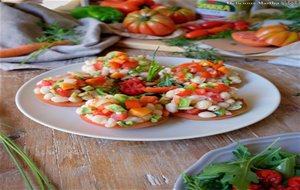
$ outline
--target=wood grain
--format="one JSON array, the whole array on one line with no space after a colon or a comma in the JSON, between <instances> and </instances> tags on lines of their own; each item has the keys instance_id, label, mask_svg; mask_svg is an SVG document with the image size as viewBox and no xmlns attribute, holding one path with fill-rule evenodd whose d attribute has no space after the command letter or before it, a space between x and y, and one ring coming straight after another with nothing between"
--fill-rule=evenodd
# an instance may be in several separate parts
<instances>
[{"instance_id":1,"label":"wood grain","mask_svg":"<svg viewBox=\"0 0 300 190\"><path fill-rule=\"evenodd\" d=\"M268 64L262 61L239 59L231 59L228 63L254 72L270 80L279 88L282 98L280 106L272 115L257 123L239 130L219 135L188 140L160 142L137 142L115 141L83 137L57 131L40 125L30 120L19 112L14 102L15 95L19 87L29 79L45 71L45 70L10 71L11 72L0 71L0 81L1 85L0 92L0 114L1 120L13 125L15 129L0 128L6 133L14 137L16 142L33 160L50 179L57 189L121 189L149 189L156 190L171 189L176 179L180 173L192 164L208 151L224 146L240 139L271 135L289 132L299 131L300 114L300 97L291 96L296 92L300 92L299 75L300 69L289 67ZM0 145L0 179L1 189L8 190L13 190L25 189L25 185L20 175L3 147ZM102 54L104 54L110 50L123 50L131 54L151 54L152 52L144 50L128 50L111 48ZM158 56L173 56L164 52L159 52Z\"/></svg>"}]
</instances>

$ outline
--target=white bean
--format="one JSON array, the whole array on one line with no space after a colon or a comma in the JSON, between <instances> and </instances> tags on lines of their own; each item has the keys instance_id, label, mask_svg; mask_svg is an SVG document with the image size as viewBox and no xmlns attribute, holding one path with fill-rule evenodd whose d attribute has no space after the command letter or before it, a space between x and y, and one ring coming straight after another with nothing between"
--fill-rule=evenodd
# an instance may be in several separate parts
<instances>
[{"instance_id":1,"label":"white bean","mask_svg":"<svg viewBox=\"0 0 300 190\"><path fill-rule=\"evenodd\" d=\"M212 102L211 102L207 100L202 100L198 102L195 106L196 108L202 110L207 109L212 106Z\"/></svg>"},{"instance_id":2,"label":"white bean","mask_svg":"<svg viewBox=\"0 0 300 190\"><path fill-rule=\"evenodd\" d=\"M204 118L209 118L216 117L216 114L215 114L211 112L200 112L198 115L199 117Z\"/></svg>"},{"instance_id":3,"label":"white bean","mask_svg":"<svg viewBox=\"0 0 300 190\"><path fill-rule=\"evenodd\" d=\"M96 63L98 61L96 60L87 60L83 63L86 65L92 65Z\"/></svg>"},{"instance_id":4,"label":"white bean","mask_svg":"<svg viewBox=\"0 0 300 190\"><path fill-rule=\"evenodd\" d=\"M45 94L49 93L49 87L48 86L44 86L40 88L40 93Z\"/></svg>"},{"instance_id":5,"label":"white bean","mask_svg":"<svg viewBox=\"0 0 300 190\"><path fill-rule=\"evenodd\" d=\"M67 102L68 100L68 98L67 97L63 97L58 95L53 97L52 96L51 101L56 102Z\"/></svg>"},{"instance_id":6,"label":"white bean","mask_svg":"<svg viewBox=\"0 0 300 190\"><path fill-rule=\"evenodd\" d=\"M111 128L109 127L114 127L117 123L114 119L110 118L109 118L106 123L105 126L106 127Z\"/></svg>"},{"instance_id":7,"label":"white bean","mask_svg":"<svg viewBox=\"0 0 300 190\"><path fill-rule=\"evenodd\" d=\"M161 110L155 110L154 109L153 114L161 116L163 113Z\"/></svg>"},{"instance_id":8,"label":"white bean","mask_svg":"<svg viewBox=\"0 0 300 190\"><path fill-rule=\"evenodd\" d=\"M231 97L230 93L226 92L221 92L220 95L221 98L226 100L230 98Z\"/></svg>"},{"instance_id":9,"label":"white bean","mask_svg":"<svg viewBox=\"0 0 300 190\"><path fill-rule=\"evenodd\" d=\"M211 106L207 109L210 111L216 111L220 109L220 107L216 105L212 105L214 106Z\"/></svg>"},{"instance_id":10,"label":"white bean","mask_svg":"<svg viewBox=\"0 0 300 190\"><path fill-rule=\"evenodd\" d=\"M53 96L53 94L52 93L48 93L44 95L43 99L48 100L50 100Z\"/></svg>"},{"instance_id":11,"label":"white bean","mask_svg":"<svg viewBox=\"0 0 300 190\"><path fill-rule=\"evenodd\" d=\"M35 94L40 94L40 88L35 88L34 91Z\"/></svg>"},{"instance_id":12,"label":"white bean","mask_svg":"<svg viewBox=\"0 0 300 190\"><path fill-rule=\"evenodd\" d=\"M125 122L128 121L132 121L138 123L144 122L145 121L141 118L133 116L130 116L124 120Z\"/></svg>"},{"instance_id":13,"label":"white bean","mask_svg":"<svg viewBox=\"0 0 300 190\"><path fill-rule=\"evenodd\" d=\"M107 67L103 67L101 71L101 74L104 76L106 76L110 73L108 68Z\"/></svg>"},{"instance_id":14,"label":"white bean","mask_svg":"<svg viewBox=\"0 0 300 190\"><path fill-rule=\"evenodd\" d=\"M127 74L129 71L129 69L121 69L119 72L122 74Z\"/></svg>"},{"instance_id":15,"label":"white bean","mask_svg":"<svg viewBox=\"0 0 300 190\"><path fill-rule=\"evenodd\" d=\"M83 100L89 100L94 98L90 95L88 94L82 97Z\"/></svg>"},{"instance_id":16,"label":"white bean","mask_svg":"<svg viewBox=\"0 0 300 190\"><path fill-rule=\"evenodd\" d=\"M76 84L76 80L75 79L65 78L63 82L66 83L72 84Z\"/></svg>"},{"instance_id":17,"label":"white bean","mask_svg":"<svg viewBox=\"0 0 300 190\"><path fill-rule=\"evenodd\" d=\"M235 102L235 100L230 98L231 99L227 99L225 102L231 105L233 105Z\"/></svg>"},{"instance_id":18,"label":"white bean","mask_svg":"<svg viewBox=\"0 0 300 190\"><path fill-rule=\"evenodd\" d=\"M191 82L199 84L203 83L205 80L204 78L199 78L201 77L197 76L193 78L192 77Z\"/></svg>"},{"instance_id":19,"label":"white bean","mask_svg":"<svg viewBox=\"0 0 300 190\"><path fill-rule=\"evenodd\" d=\"M231 115L233 114L229 111L227 111L226 110L225 115Z\"/></svg>"},{"instance_id":20,"label":"white bean","mask_svg":"<svg viewBox=\"0 0 300 190\"><path fill-rule=\"evenodd\" d=\"M105 116L95 115L97 116L93 116L91 120L92 121L99 124L105 124L107 121L107 117Z\"/></svg>"},{"instance_id":21,"label":"white bean","mask_svg":"<svg viewBox=\"0 0 300 190\"><path fill-rule=\"evenodd\" d=\"M142 121L149 121L151 119L152 115L151 114L147 114L147 115L141 118L142 119L144 120Z\"/></svg>"},{"instance_id":22,"label":"white bean","mask_svg":"<svg viewBox=\"0 0 300 190\"><path fill-rule=\"evenodd\" d=\"M165 96L168 98L172 98L178 93L185 90L186 89L180 88L176 88L178 89L171 90L167 92Z\"/></svg>"},{"instance_id":23,"label":"white bean","mask_svg":"<svg viewBox=\"0 0 300 190\"><path fill-rule=\"evenodd\" d=\"M237 84L235 83L241 83L241 80L239 76L230 76L229 78L232 82L233 83Z\"/></svg>"},{"instance_id":24,"label":"white bean","mask_svg":"<svg viewBox=\"0 0 300 190\"><path fill-rule=\"evenodd\" d=\"M226 108L230 106L230 104L226 102L221 102L217 104L219 105L217 106L223 107L221 108Z\"/></svg>"},{"instance_id":25,"label":"white bean","mask_svg":"<svg viewBox=\"0 0 300 190\"><path fill-rule=\"evenodd\" d=\"M76 114L80 115L81 113L82 115L82 107L80 107L76 109Z\"/></svg>"},{"instance_id":26,"label":"white bean","mask_svg":"<svg viewBox=\"0 0 300 190\"><path fill-rule=\"evenodd\" d=\"M176 103L172 102L170 104L169 102L166 106L166 108L169 112L173 113L176 113L178 111L178 107Z\"/></svg>"},{"instance_id":27,"label":"white bean","mask_svg":"<svg viewBox=\"0 0 300 190\"><path fill-rule=\"evenodd\" d=\"M68 99L71 103L72 102L77 103L75 102L80 102L83 100L81 98L75 97L71 97Z\"/></svg>"},{"instance_id":28,"label":"white bean","mask_svg":"<svg viewBox=\"0 0 300 190\"><path fill-rule=\"evenodd\" d=\"M146 105L146 109L147 108L153 111L154 109L155 111L155 105L151 103L149 103Z\"/></svg>"}]
</instances>

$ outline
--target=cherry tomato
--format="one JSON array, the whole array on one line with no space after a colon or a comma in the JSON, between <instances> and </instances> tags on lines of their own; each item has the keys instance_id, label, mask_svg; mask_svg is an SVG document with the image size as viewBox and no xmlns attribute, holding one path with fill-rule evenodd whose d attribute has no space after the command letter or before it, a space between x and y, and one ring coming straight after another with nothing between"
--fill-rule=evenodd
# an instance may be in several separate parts
<instances>
[{"instance_id":1,"label":"cherry tomato","mask_svg":"<svg viewBox=\"0 0 300 190\"><path fill-rule=\"evenodd\" d=\"M60 88L58 88L55 90L58 95L65 97L69 97L71 95L71 91L67 90L64 90Z\"/></svg>"},{"instance_id":2,"label":"cherry tomato","mask_svg":"<svg viewBox=\"0 0 300 190\"><path fill-rule=\"evenodd\" d=\"M125 94L130 95L138 95L144 93L143 88L145 87L142 81L139 79L135 77L119 83L120 85L120 91Z\"/></svg>"},{"instance_id":3,"label":"cherry tomato","mask_svg":"<svg viewBox=\"0 0 300 190\"><path fill-rule=\"evenodd\" d=\"M289 178L287 184L288 182L288 186L293 187L300 187L300 176L297 176Z\"/></svg>"},{"instance_id":4,"label":"cherry tomato","mask_svg":"<svg viewBox=\"0 0 300 190\"><path fill-rule=\"evenodd\" d=\"M193 92L193 90L187 89L185 89L185 90L178 93L176 94L179 96L188 96L192 94Z\"/></svg>"},{"instance_id":5,"label":"cherry tomato","mask_svg":"<svg viewBox=\"0 0 300 190\"><path fill-rule=\"evenodd\" d=\"M121 121L125 120L128 116L128 114L126 113L116 114L118 113L114 113L111 115L111 119L112 118L117 121Z\"/></svg>"},{"instance_id":6,"label":"cherry tomato","mask_svg":"<svg viewBox=\"0 0 300 190\"><path fill-rule=\"evenodd\" d=\"M282 180L283 177L282 176L280 173L274 170L258 170L257 172L256 170L256 175L258 176L260 183L264 184L263 185L268 187L269 186L276 186L280 184Z\"/></svg>"},{"instance_id":7,"label":"cherry tomato","mask_svg":"<svg viewBox=\"0 0 300 190\"><path fill-rule=\"evenodd\" d=\"M41 84L37 85L38 87L49 86L53 85L55 81L53 80L43 80L42 79Z\"/></svg>"},{"instance_id":8,"label":"cherry tomato","mask_svg":"<svg viewBox=\"0 0 300 190\"><path fill-rule=\"evenodd\" d=\"M195 30L191 32L185 34L185 37L188 38L197 38L204 37L209 35L209 32L207 30L199 29L197 30Z\"/></svg>"}]
</instances>

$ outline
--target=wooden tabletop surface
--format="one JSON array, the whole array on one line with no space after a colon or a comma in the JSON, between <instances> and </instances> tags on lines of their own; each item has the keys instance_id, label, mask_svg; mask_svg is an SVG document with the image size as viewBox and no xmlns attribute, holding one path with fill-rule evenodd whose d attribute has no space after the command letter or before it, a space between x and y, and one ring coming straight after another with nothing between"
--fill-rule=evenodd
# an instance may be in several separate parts
<instances>
[{"instance_id":1,"label":"wooden tabletop surface","mask_svg":"<svg viewBox=\"0 0 300 190\"><path fill-rule=\"evenodd\" d=\"M180 173L192 164L208 151L227 145L239 139L249 138L300 131L300 97L292 96L300 90L299 78L300 69L291 67L268 64L264 61L259 61L240 59L234 59L228 63L256 73L268 79L278 87L282 97L280 105L276 111L268 117L257 123L241 129L223 134L208 137L186 140L159 142L132 142L107 140L83 137L62 132L48 128L37 123L24 116L17 108L15 104L15 95L20 86L33 77L46 71L44 70L6 71L1 71L0 112L1 120L15 127L15 130L2 127L1 130L12 137L15 141L33 160L57 188L66 190L73 189L123 189L171 189ZM20 174L7 153L0 145L0 189L9 190L25 189L25 185ZM119 49L132 55L153 53L148 51L127 49ZM165 52L158 52L158 56L171 56ZM113 50L117 48L112 48L102 53Z\"/></svg>"}]
</instances>

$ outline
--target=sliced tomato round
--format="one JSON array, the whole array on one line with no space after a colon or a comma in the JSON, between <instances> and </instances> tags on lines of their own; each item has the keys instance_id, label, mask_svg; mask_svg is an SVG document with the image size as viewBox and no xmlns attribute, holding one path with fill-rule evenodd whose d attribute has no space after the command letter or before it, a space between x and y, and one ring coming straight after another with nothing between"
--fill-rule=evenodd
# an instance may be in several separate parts
<instances>
[{"instance_id":1,"label":"sliced tomato round","mask_svg":"<svg viewBox=\"0 0 300 190\"><path fill-rule=\"evenodd\" d=\"M264 47L269 46L271 45L265 42L266 41L261 40L255 36L255 31L243 31L241 32L236 32L232 33L232 38L236 41L246 45L258 47Z\"/></svg>"},{"instance_id":2,"label":"sliced tomato round","mask_svg":"<svg viewBox=\"0 0 300 190\"><path fill-rule=\"evenodd\" d=\"M84 105L85 102L75 102L77 103L71 102L54 102L50 100L45 100L43 97L45 96L42 94L35 94L38 99L45 103L50 104L55 106L68 107L79 107L83 105Z\"/></svg>"}]
</instances>

